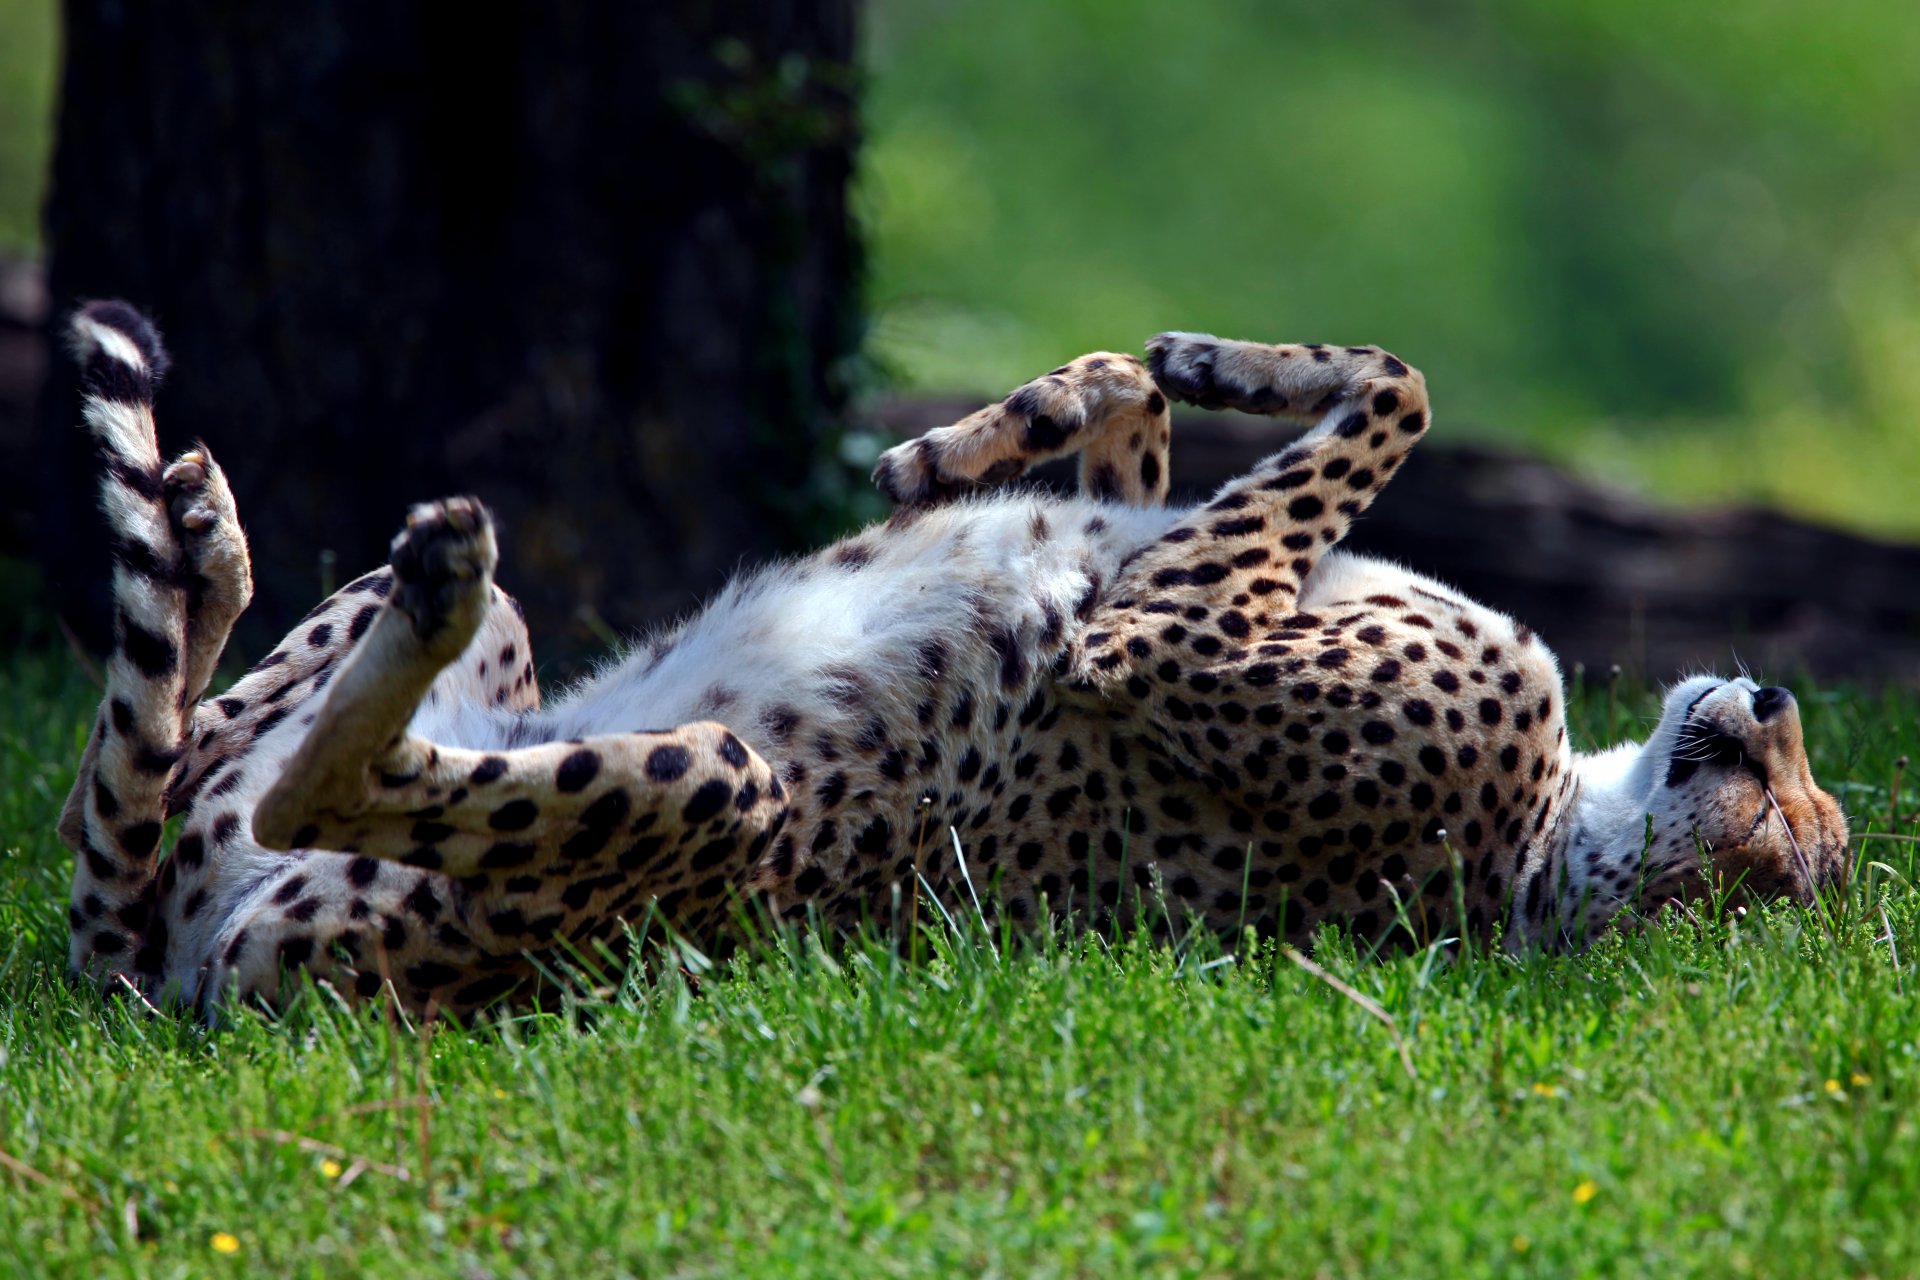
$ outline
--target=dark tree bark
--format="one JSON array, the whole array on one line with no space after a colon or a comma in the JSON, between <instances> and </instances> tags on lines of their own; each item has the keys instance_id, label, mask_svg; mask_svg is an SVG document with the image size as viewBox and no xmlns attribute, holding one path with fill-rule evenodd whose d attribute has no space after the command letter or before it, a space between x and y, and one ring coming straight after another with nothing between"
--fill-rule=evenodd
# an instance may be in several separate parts
<instances>
[{"instance_id":1,"label":"dark tree bark","mask_svg":"<svg viewBox=\"0 0 1920 1280\"><path fill-rule=\"evenodd\" d=\"M504 526L502 582L528 605L540 640L580 648L582 604L619 629L686 609L746 557L790 548L816 532L804 494L843 403L838 376L855 344L857 252L845 206L855 134L852 0L770 0L745 7L686 0L467 7L441 3L163 6L68 0L65 75L47 233L55 323L78 298L120 296L154 312L176 358L158 405L166 450L203 436L231 474L256 554L255 642L317 599L323 548L347 575L379 562L409 502L449 492L477 492ZM70 380L56 374L43 413L42 557L64 612L97 638L106 564L91 508L93 487Z\"/></svg>"}]
</instances>

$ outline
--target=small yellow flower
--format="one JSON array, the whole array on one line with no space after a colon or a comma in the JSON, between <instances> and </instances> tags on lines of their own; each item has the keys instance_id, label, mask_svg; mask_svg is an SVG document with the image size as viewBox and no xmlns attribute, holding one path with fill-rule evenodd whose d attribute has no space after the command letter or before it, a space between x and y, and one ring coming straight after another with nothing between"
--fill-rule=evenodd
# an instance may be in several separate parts
<instances>
[{"instance_id":1,"label":"small yellow flower","mask_svg":"<svg viewBox=\"0 0 1920 1280\"><path fill-rule=\"evenodd\" d=\"M214 1233L209 1240L210 1247L216 1252L225 1255L231 1255L239 1252L241 1245L237 1237L230 1233L222 1231Z\"/></svg>"},{"instance_id":2,"label":"small yellow flower","mask_svg":"<svg viewBox=\"0 0 1920 1280\"><path fill-rule=\"evenodd\" d=\"M506 1090L496 1087L492 1091L495 1099L500 1100L506 1100L509 1096Z\"/></svg>"},{"instance_id":3,"label":"small yellow flower","mask_svg":"<svg viewBox=\"0 0 1920 1280\"><path fill-rule=\"evenodd\" d=\"M1859 1071L1853 1071L1850 1076L1850 1083L1856 1087L1861 1087L1871 1084L1871 1076Z\"/></svg>"},{"instance_id":4,"label":"small yellow flower","mask_svg":"<svg viewBox=\"0 0 1920 1280\"><path fill-rule=\"evenodd\" d=\"M325 1177L330 1180L338 1179L343 1171L342 1165L336 1160L329 1158L323 1160L320 1165L320 1170Z\"/></svg>"},{"instance_id":5,"label":"small yellow flower","mask_svg":"<svg viewBox=\"0 0 1920 1280\"><path fill-rule=\"evenodd\" d=\"M1556 1086L1543 1082L1535 1082L1531 1087L1533 1093L1537 1096L1549 1098L1558 1096L1559 1091Z\"/></svg>"},{"instance_id":6,"label":"small yellow flower","mask_svg":"<svg viewBox=\"0 0 1920 1280\"><path fill-rule=\"evenodd\" d=\"M1598 1193L1598 1188L1591 1179L1581 1181L1573 1190L1572 1196L1576 1204L1584 1205L1593 1199Z\"/></svg>"},{"instance_id":7,"label":"small yellow flower","mask_svg":"<svg viewBox=\"0 0 1920 1280\"><path fill-rule=\"evenodd\" d=\"M1836 1079L1829 1078L1825 1082L1824 1086L1826 1091L1831 1094L1840 1092L1841 1088L1840 1082Z\"/></svg>"},{"instance_id":8,"label":"small yellow flower","mask_svg":"<svg viewBox=\"0 0 1920 1280\"><path fill-rule=\"evenodd\" d=\"M1511 1248L1515 1253L1524 1254L1530 1250L1531 1244L1530 1240L1525 1234L1518 1234L1512 1239Z\"/></svg>"}]
</instances>

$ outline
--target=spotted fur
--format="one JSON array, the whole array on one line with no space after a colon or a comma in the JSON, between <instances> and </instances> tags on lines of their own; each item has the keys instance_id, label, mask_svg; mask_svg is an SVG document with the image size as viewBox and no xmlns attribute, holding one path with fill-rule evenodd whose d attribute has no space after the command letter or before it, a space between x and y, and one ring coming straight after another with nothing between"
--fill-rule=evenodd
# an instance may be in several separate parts
<instances>
[{"instance_id":1,"label":"spotted fur","mask_svg":"<svg viewBox=\"0 0 1920 1280\"><path fill-rule=\"evenodd\" d=\"M60 829L78 855L71 917L74 967L100 981L211 1006L231 994L276 999L289 972L456 1013L535 994L558 963L619 961L634 922L725 946L753 916L896 925L922 889L959 906L969 880L989 913L1026 924L1069 913L1102 925L1149 905L1160 927L1251 928L1304 943L1324 924L1379 944L1503 930L1511 946L1576 944L1616 920L1703 892L1715 874L1755 895L1807 899L1844 868L1845 819L1808 775L1796 706L1784 691L1706 677L1679 685L1648 742L1590 758L1570 751L1554 657L1527 628L1407 569L1343 552L1337 545L1430 424L1424 378L1376 347L1270 346L1171 333L1149 343L1149 363L1102 352L1065 365L969 419L888 452L875 479L900 505L893 518L804 559L742 574L705 607L543 707L519 609L493 585L493 527L479 502L460 497L415 509L386 567L337 591L224 695L199 700L229 627L249 594L245 545L223 477L203 448L161 470L150 403L165 357L150 324L121 304L95 304L74 320L115 549L116 644L103 708ZM1168 397L1307 421L1309 433L1197 508L1165 508ZM1068 499L995 488L1039 460L1080 453L1082 494ZM183 819L171 855L159 857L160 820Z\"/></svg>"}]
</instances>

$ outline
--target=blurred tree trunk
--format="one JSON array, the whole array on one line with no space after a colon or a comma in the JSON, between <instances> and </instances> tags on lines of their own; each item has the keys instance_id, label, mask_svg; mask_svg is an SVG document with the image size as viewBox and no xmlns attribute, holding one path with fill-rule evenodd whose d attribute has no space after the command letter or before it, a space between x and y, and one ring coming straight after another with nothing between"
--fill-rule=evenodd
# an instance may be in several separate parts
<instances>
[{"instance_id":1,"label":"blurred tree trunk","mask_svg":"<svg viewBox=\"0 0 1920 1280\"><path fill-rule=\"evenodd\" d=\"M158 405L165 451L203 437L230 472L253 543L259 591L246 641L258 645L318 598L323 550L336 552L342 578L379 563L408 503L455 490L480 493L502 518L502 583L522 598L548 648L580 649L582 604L619 629L686 609L748 556L780 551L818 532L808 496L843 400L839 379L856 341L858 252L845 206L855 137L853 0L770 0L744 7L689 0L471 8L443 3L147 6L111 0L68 0L63 93L46 236L55 322L80 298L119 295L155 313L177 361ZM106 571L71 378L57 373L43 409L42 558L66 616L98 638Z\"/></svg>"}]
</instances>

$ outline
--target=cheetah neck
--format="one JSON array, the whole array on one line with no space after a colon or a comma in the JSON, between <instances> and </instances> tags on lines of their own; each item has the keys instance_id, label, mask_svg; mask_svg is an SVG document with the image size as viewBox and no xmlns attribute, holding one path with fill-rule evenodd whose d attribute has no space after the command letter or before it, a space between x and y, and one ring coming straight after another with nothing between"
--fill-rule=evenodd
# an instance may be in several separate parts
<instances>
[{"instance_id":1,"label":"cheetah neck","mask_svg":"<svg viewBox=\"0 0 1920 1280\"><path fill-rule=\"evenodd\" d=\"M1571 786L1565 802L1566 821L1550 861L1560 941L1577 944L1590 938L1623 910L1638 904L1649 844L1647 829L1659 780L1655 764L1657 742L1621 744L1607 751L1574 756Z\"/></svg>"}]
</instances>

